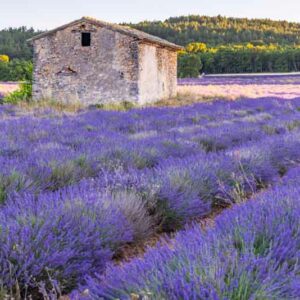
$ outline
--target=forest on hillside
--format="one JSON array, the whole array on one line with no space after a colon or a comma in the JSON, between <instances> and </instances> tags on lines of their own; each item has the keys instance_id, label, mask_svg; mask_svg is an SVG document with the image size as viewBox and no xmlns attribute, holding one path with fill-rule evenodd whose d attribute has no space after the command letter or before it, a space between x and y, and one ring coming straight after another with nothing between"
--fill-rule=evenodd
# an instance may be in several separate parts
<instances>
[{"instance_id":1,"label":"forest on hillside","mask_svg":"<svg viewBox=\"0 0 300 300\"><path fill-rule=\"evenodd\" d=\"M249 43L270 44L289 45L300 44L300 24L286 21L275 21L267 19L228 18L221 16L212 17L195 15L168 18L166 21L153 21L155 22L146 21L135 24L129 23L128 25L135 28L160 37L183 46L193 42L200 42L208 44L210 46L214 46L232 44Z\"/></svg>"},{"instance_id":2,"label":"forest on hillside","mask_svg":"<svg viewBox=\"0 0 300 300\"><path fill-rule=\"evenodd\" d=\"M19 28L11 28L0 30L0 54L4 54L8 56L12 59L16 59L32 60L32 49L30 45L26 41L30 38L39 33L41 31L36 31L32 28L28 28L24 26Z\"/></svg>"},{"instance_id":3,"label":"forest on hillside","mask_svg":"<svg viewBox=\"0 0 300 300\"><path fill-rule=\"evenodd\" d=\"M202 73L232 73L255 72L279 72L300 71L300 23L295 23L284 21L274 21L266 19L227 18L222 16L212 17L192 15L170 18L164 21L146 21L135 24L124 24L160 37L181 45L185 46L186 50L179 54L178 77L194 77ZM4 55L10 59L0 60L0 81L20 80L32 77L25 73L31 71L32 47L25 41L40 32L31 28L21 27L0 30L0 56Z\"/></svg>"}]
</instances>

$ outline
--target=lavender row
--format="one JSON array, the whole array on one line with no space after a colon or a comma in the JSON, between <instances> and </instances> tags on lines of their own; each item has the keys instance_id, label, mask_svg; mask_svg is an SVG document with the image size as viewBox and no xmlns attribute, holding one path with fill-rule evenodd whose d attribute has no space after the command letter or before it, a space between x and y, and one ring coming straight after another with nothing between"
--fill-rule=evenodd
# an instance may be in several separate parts
<instances>
[{"instance_id":1,"label":"lavender row","mask_svg":"<svg viewBox=\"0 0 300 300\"><path fill-rule=\"evenodd\" d=\"M249 74L249 76L245 75L239 76L241 75L219 76L215 76L211 75L198 78L189 78L179 79L178 82L179 85L234 85L276 85L282 84L287 85L300 85L300 74L290 75L275 75L277 74L269 75L253 75Z\"/></svg>"},{"instance_id":2,"label":"lavender row","mask_svg":"<svg viewBox=\"0 0 300 300\"><path fill-rule=\"evenodd\" d=\"M104 170L113 170L121 167L126 170L131 169L145 169L155 167L164 160L171 158L182 158L203 153L224 151L250 141L258 141L273 135L284 135L292 131L297 131L300 125L298 109L300 105L298 101L284 103L262 99L258 101L243 101L235 103L220 102L173 109L152 109L134 110L126 113L93 111L85 112L75 116L51 117L15 117L16 112L8 108L4 109L4 117L0 124L3 133L0 138L0 160L2 184L0 188L0 200L4 201L9 194L14 191L41 192L49 190L55 190L76 183L85 178L96 177Z\"/></svg>"},{"instance_id":3,"label":"lavender row","mask_svg":"<svg viewBox=\"0 0 300 300\"><path fill-rule=\"evenodd\" d=\"M277 299L298 299L300 295L299 243L300 213L299 189L300 177L299 168L286 175L282 184L266 192L256 196L247 203L226 211L216 219L213 227L202 229L196 224L190 228L178 233L173 240L161 241L157 248L149 249L143 258L137 258L128 263L121 266L111 266L107 268L105 275L100 275L88 278L88 283L85 287L85 294L73 293L73 299L129 299L143 297L150 299Z\"/></svg>"},{"instance_id":4,"label":"lavender row","mask_svg":"<svg viewBox=\"0 0 300 300\"><path fill-rule=\"evenodd\" d=\"M4 133L0 138L1 186L0 229L0 287L10 290L17 283L23 294L28 290L40 288L48 288L50 283L61 287L64 293L85 282L85 275L90 275L94 272L101 272L123 245L145 239L155 232L174 230L181 227L190 219L208 215L215 206L226 206L243 201L257 191L272 184L300 160L299 115L297 102L262 101L242 101L238 103L219 102L175 109L153 109L135 110L124 113L91 111L72 116L32 116L28 117L16 116L17 112L7 108L0 126Z\"/></svg>"},{"instance_id":5,"label":"lavender row","mask_svg":"<svg viewBox=\"0 0 300 300\"><path fill-rule=\"evenodd\" d=\"M219 157L215 154L209 157L192 156L183 160L167 161L156 170L147 174L137 173L114 173L103 182L101 178L83 181L79 184L54 192L42 193L38 197L32 194L24 194L11 196L0 210L1 222L0 242L2 246L0 250L1 281L0 285L10 290L17 282L23 294L38 288L44 283L48 286L53 280L60 288L65 293L85 282L86 275L91 275L95 272L101 272L112 259L114 254L126 243L134 242L145 239L158 230L161 225L164 230L173 230L181 226L192 217L204 216L211 212L214 202L226 204L242 201L260 188L258 183L265 186L278 179L280 170L287 169L296 163L295 149L299 149L299 144L293 144L295 136L290 136L285 141L284 152L270 151L272 149L279 149L279 141L268 142L269 148L260 149L258 145L252 145L239 150L238 158L232 152ZM255 151L256 155L250 157L248 150Z\"/></svg>"}]
</instances>

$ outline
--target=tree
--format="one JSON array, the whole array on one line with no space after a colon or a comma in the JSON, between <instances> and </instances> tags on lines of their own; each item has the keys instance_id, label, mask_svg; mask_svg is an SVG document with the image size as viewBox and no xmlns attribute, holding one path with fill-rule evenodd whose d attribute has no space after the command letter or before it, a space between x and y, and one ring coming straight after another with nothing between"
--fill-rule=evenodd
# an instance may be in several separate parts
<instances>
[{"instance_id":1,"label":"tree","mask_svg":"<svg viewBox=\"0 0 300 300\"><path fill-rule=\"evenodd\" d=\"M213 17L194 15L169 18L163 22L143 22L135 24L126 24L146 32L155 35L184 46L190 43L204 43L212 47L227 44L240 44L251 43L255 45L261 45L275 43L281 45L291 45L300 44L300 23L275 21L264 19L228 18L220 16Z\"/></svg>"},{"instance_id":2,"label":"tree","mask_svg":"<svg viewBox=\"0 0 300 300\"><path fill-rule=\"evenodd\" d=\"M191 43L186 46L186 51L191 53L192 52L196 53L203 52L201 53L206 52L207 52L208 48L207 50L207 45L204 43Z\"/></svg>"},{"instance_id":3,"label":"tree","mask_svg":"<svg viewBox=\"0 0 300 300\"><path fill-rule=\"evenodd\" d=\"M32 37L41 31L35 31L31 28L29 29L25 27L21 27L19 28L11 28L0 30L0 53L4 53L12 59L18 58L19 59L31 60L33 53L31 45L26 40Z\"/></svg>"},{"instance_id":4,"label":"tree","mask_svg":"<svg viewBox=\"0 0 300 300\"><path fill-rule=\"evenodd\" d=\"M206 73L210 74L217 73L235 73L268 72L281 72L300 71L300 46L281 46L272 44L268 45L254 45L250 43L233 45L223 45L216 47L199 47L200 43L192 43L186 46L186 50L180 53L178 68L179 68L178 73L180 77L197 77L198 75L197 70L201 70ZM193 67L195 55L199 58L202 64L201 68Z\"/></svg>"},{"instance_id":5,"label":"tree","mask_svg":"<svg viewBox=\"0 0 300 300\"><path fill-rule=\"evenodd\" d=\"M178 69L179 71L178 76L182 78L187 77L198 77L200 73L202 67L202 63L199 55L195 54L180 54L178 58Z\"/></svg>"},{"instance_id":6,"label":"tree","mask_svg":"<svg viewBox=\"0 0 300 300\"><path fill-rule=\"evenodd\" d=\"M0 81L22 81L31 82L32 80L33 65L31 61L20 60L18 59L14 59L7 63L7 62L0 61Z\"/></svg>"}]
</instances>

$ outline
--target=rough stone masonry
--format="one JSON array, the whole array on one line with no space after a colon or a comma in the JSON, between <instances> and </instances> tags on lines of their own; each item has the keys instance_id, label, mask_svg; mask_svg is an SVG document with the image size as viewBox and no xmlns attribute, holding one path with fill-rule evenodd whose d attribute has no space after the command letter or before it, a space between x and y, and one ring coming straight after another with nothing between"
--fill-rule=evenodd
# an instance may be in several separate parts
<instances>
[{"instance_id":1,"label":"rough stone masonry","mask_svg":"<svg viewBox=\"0 0 300 300\"><path fill-rule=\"evenodd\" d=\"M29 41L33 43L34 53L34 71L33 96L34 100L51 99L67 103L79 102L85 105L128 101L143 104L169 98L175 97L177 93L177 51L183 48L159 38L134 29L89 18L84 16L83 18L34 37Z\"/></svg>"}]
</instances>

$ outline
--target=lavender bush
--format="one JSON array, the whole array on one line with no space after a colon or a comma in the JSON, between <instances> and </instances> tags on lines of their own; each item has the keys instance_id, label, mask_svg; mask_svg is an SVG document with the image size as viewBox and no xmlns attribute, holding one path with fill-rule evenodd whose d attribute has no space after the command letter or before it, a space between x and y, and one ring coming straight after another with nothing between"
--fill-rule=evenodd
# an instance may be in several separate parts
<instances>
[{"instance_id":1,"label":"lavender bush","mask_svg":"<svg viewBox=\"0 0 300 300\"><path fill-rule=\"evenodd\" d=\"M299 168L297 174L297 182L289 176L285 180L285 184L256 197L242 206L237 206L216 218L214 226L204 231L197 225L178 233L174 240L167 240L157 247L148 251L142 259L138 258L122 266L112 266L108 268L105 275L94 278L89 277L87 288L89 295L85 297L78 295L73 298L94 299L132 299L132 297L146 296L150 299L296 299L300 298L299 255L299 219L300 210L299 193Z\"/></svg>"},{"instance_id":2,"label":"lavender bush","mask_svg":"<svg viewBox=\"0 0 300 300\"><path fill-rule=\"evenodd\" d=\"M132 232L131 227L122 211L112 205L114 203L107 198L103 198L96 193L85 191L79 188L74 188L57 193L41 195L37 198L32 195L24 194L7 201L6 205L0 210L1 227L0 236L0 284L11 288L17 283L22 289L36 287L42 282L48 284L50 278L54 278L60 285L62 290L67 291L82 281L85 275L103 269L105 265L112 257L113 251L121 245L132 240Z\"/></svg>"},{"instance_id":3,"label":"lavender bush","mask_svg":"<svg viewBox=\"0 0 300 300\"><path fill-rule=\"evenodd\" d=\"M219 101L175 108L153 108L135 109L125 112L86 110L73 114L59 114L49 110L25 112L11 106L0 107L0 201L0 290L10 291L18 286L22 295L39 289L44 293L59 285L62 292L67 292L80 284L84 285L86 274L101 273L124 244L140 242L157 232L178 230L191 220L208 215L216 209L243 202L257 192L274 184L300 162L300 100L284 101L262 98L257 100L243 100L235 102ZM147 287L138 288L135 292L147 291ZM237 251L232 258L237 260ZM255 266L256 262L252 261L251 266Z\"/></svg>"},{"instance_id":4,"label":"lavender bush","mask_svg":"<svg viewBox=\"0 0 300 300\"><path fill-rule=\"evenodd\" d=\"M206 98L214 99L218 97L224 99L258 98L265 97L287 99L299 98L300 92L299 86L300 78L299 74L289 74L288 76L283 74L255 75L251 74L237 75L215 75L203 76L199 78L187 78L178 80L178 92L182 99L194 97L199 99Z\"/></svg>"},{"instance_id":5,"label":"lavender bush","mask_svg":"<svg viewBox=\"0 0 300 300\"><path fill-rule=\"evenodd\" d=\"M214 75L204 76L200 78L188 78L178 79L178 84L183 85L187 84L194 85L198 84L205 85L233 85L231 84L242 85L256 84L260 85L264 84L271 85L285 84L292 85L296 85L300 84L300 78L299 74L289 75L278 74L274 73L275 74L263 75L256 75L252 74L244 75L239 74L235 75Z\"/></svg>"}]
</instances>

